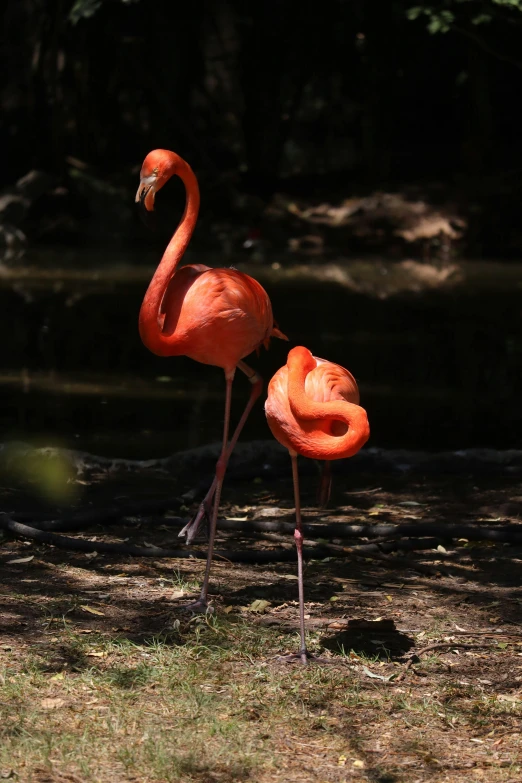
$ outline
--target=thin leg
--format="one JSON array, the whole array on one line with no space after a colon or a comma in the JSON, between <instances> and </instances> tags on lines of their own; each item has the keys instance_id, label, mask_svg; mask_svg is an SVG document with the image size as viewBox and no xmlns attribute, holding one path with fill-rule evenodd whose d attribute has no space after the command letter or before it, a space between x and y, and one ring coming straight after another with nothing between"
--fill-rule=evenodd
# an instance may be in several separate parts
<instances>
[{"instance_id":1,"label":"thin leg","mask_svg":"<svg viewBox=\"0 0 522 783\"><path fill-rule=\"evenodd\" d=\"M252 408L262 391L263 382L261 377L251 368L241 360L237 366L247 377L252 385L251 392L248 401L238 424L228 445L226 459L228 461ZM201 503L195 516L179 533L179 537L186 536L186 543L191 544L198 532L201 522L205 516L210 518L212 506L211 506L217 486L217 475L216 475L210 488L205 497Z\"/></svg>"},{"instance_id":2,"label":"thin leg","mask_svg":"<svg viewBox=\"0 0 522 783\"><path fill-rule=\"evenodd\" d=\"M294 489L296 524L294 535L297 551L298 573L299 608L301 645L299 653L302 663L307 664L307 654L305 634L304 601L303 557L302 553L303 547L303 541L301 515L297 456L295 453L291 453L293 483Z\"/></svg>"},{"instance_id":3,"label":"thin leg","mask_svg":"<svg viewBox=\"0 0 522 783\"><path fill-rule=\"evenodd\" d=\"M306 665L309 661L314 661L320 663L331 664L333 661L315 656L309 653L306 646L305 629L305 620L303 562L303 542L299 486L297 454L290 452L292 464L292 470L295 504L296 526L294 533L294 537L297 551L298 573L299 609L300 625L300 652L280 657L280 660L288 662L299 660L301 663Z\"/></svg>"},{"instance_id":4,"label":"thin leg","mask_svg":"<svg viewBox=\"0 0 522 783\"><path fill-rule=\"evenodd\" d=\"M216 485L210 527L207 559L205 573L200 598L196 602L185 607L189 611L206 611L208 604L207 600L209 580L213 554L221 492L229 455L228 440L230 417L232 385L234 374L233 372L230 376L226 375L226 392L223 437L221 453L216 466Z\"/></svg>"},{"instance_id":5,"label":"thin leg","mask_svg":"<svg viewBox=\"0 0 522 783\"><path fill-rule=\"evenodd\" d=\"M317 500L319 508L325 508L330 498L332 478L331 477L331 461L324 461L319 487L317 495Z\"/></svg>"}]
</instances>

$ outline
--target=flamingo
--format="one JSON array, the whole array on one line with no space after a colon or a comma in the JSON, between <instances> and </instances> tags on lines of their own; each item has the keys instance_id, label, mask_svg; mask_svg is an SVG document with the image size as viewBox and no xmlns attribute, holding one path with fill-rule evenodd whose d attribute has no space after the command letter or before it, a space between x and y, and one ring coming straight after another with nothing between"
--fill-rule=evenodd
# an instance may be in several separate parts
<instances>
[{"instance_id":1,"label":"flamingo","mask_svg":"<svg viewBox=\"0 0 522 783\"><path fill-rule=\"evenodd\" d=\"M296 525L294 535L297 551L300 628L301 647L298 653L288 656L287 660L299 659L305 664L314 657L307 651L305 635L303 565L303 541L297 459L298 455L328 461L351 457L357 453L369 438L370 431L366 412L359 404L359 391L355 380L351 373L340 365L315 357L306 347L298 346L289 351L287 364L278 370L269 383L265 412L270 429L275 438L288 449L291 458L295 503Z\"/></svg>"},{"instance_id":2,"label":"flamingo","mask_svg":"<svg viewBox=\"0 0 522 783\"><path fill-rule=\"evenodd\" d=\"M142 166L136 199L150 212L154 209L155 194L176 174L183 182L187 194L184 214L166 249L146 292L139 314L139 332L145 347L159 356L187 356L201 363L224 369L226 386L223 438L214 480L196 516L183 531L189 543L196 533L204 513L208 513L212 500L207 562L199 600L187 607L193 611L206 611L208 607L208 587L222 487L228 460L252 407L262 391L262 378L242 360L263 344L268 347L270 337L287 338L274 324L270 300L262 286L252 277L231 268L213 268L200 264L179 266L196 225L200 201L197 179L188 163L175 153L158 148L147 155ZM249 399L230 442L229 434L232 384L237 367L245 374L252 385Z\"/></svg>"}]
</instances>

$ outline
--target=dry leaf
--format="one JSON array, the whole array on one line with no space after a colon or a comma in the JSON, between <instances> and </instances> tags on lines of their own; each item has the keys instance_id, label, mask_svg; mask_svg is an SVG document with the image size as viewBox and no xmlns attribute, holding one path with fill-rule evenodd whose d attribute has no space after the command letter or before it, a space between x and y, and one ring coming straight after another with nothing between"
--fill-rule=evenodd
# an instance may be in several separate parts
<instances>
[{"instance_id":1,"label":"dry leaf","mask_svg":"<svg viewBox=\"0 0 522 783\"><path fill-rule=\"evenodd\" d=\"M346 755L342 754L344 755L340 755L338 759L338 766L345 766L347 759Z\"/></svg>"},{"instance_id":2,"label":"dry leaf","mask_svg":"<svg viewBox=\"0 0 522 783\"><path fill-rule=\"evenodd\" d=\"M353 766L357 768L364 768L364 762L361 760L356 760L353 762Z\"/></svg>"},{"instance_id":3,"label":"dry leaf","mask_svg":"<svg viewBox=\"0 0 522 783\"><path fill-rule=\"evenodd\" d=\"M87 605L80 605L80 608L89 613L99 616L105 616L105 614L97 609L94 608Z\"/></svg>"},{"instance_id":4,"label":"dry leaf","mask_svg":"<svg viewBox=\"0 0 522 783\"><path fill-rule=\"evenodd\" d=\"M60 698L45 698L39 703L43 709L56 709L62 707L65 703L64 699Z\"/></svg>"},{"instance_id":5,"label":"dry leaf","mask_svg":"<svg viewBox=\"0 0 522 783\"><path fill-rule=\"evenodd\" d=\"M396 672L388 676L385 676L373 673L367 667L363 666L363 671L368 677L372 679L376 679L387 682L396 677Z\"/></svg>"},{"instance_id":6,"label":"dry leaf","mask_svg":"<svg viewBox=\"0 0 522 783\"><path fill-rule=\"evenodd\" d=\"M388 595L385 596L388 601L391 602L393 600L391 595L386 594Z\"/></svg>"},{"instance_id":7,"label":"dry leaf","mask_svg":"<svg viewBox=\"0 0 522 783\"><path fill-rule=\"evenodd\" d=\"M498 694L496 698L500 701L515 703L519 703L520 699L516 696L511 694Z\"/></svg>"},{"instance_id":8,"label":"dry leaf","mask_svg":"<svg viewBox=\"0 0 522 783\"><path fill-rule=\"evenodd\" d=\"M251 611L259 613L264 613L271 604L272 602L261 599L257 599L252 602L252 604L247 608Z\"/></svg>"},{"instance_id":9,"label":"dry leaf","mask_svg":"<svg viewBox=\"0 0 522 783\"><path fill-rule=\"evenodd\" d=\"M7 561L7 564L20 564L29 562L34 559L34 555L30 555L30 556L19 558L14 559Z\"/></svg>"}]
</instances>

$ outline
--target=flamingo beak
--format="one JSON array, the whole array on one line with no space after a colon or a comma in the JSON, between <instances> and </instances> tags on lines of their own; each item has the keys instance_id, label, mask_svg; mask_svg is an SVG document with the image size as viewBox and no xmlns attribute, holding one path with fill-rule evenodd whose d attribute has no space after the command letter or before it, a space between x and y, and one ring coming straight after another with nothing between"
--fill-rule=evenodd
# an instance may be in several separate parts
<instances>
[{"instance_id":1,"label":"flamingo beak","mask_svg":"<svg viewBox=\"0 0 522 783\"><path fill-rule=\"evenodd\" d=\"M153 174L148 177L142 178L136 194L135 201L143 207L149 212L154 210L154 203L157 178L155 174Z\"/></svg>"}]
</instances>

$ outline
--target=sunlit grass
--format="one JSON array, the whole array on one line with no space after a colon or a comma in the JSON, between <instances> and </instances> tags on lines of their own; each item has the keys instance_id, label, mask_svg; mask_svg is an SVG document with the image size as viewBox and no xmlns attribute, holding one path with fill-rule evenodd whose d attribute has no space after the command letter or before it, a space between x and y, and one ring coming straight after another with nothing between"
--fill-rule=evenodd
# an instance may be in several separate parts
<instances>
[{"instance_id":1,"label":"sunlit grass","mask_svg":"<svg viewBox=\"0 0 522 783\"><path fill-rule=\"evenodd\" d=\"M405 776L394 777L394 765L365 755L366 729L374 723L391 732L389 747L421 765L438 752L425 728L431 724L447 731L461 728L484 734L494 715L517 722L522 714L519 704L501 702L472 686L452 685L429 697L405 684L402 688L361 678L361 666L382 664L374 657L354 659L338 655L339 666L289 666L277 662L277 655L297 647L297 634L251 624L243 618L206 616L184 620L162 635L137 643L117 634L80 634L70 623L52 623L53 641L30 647L0 669L0 770L14 771L18 780L32 781L35 770L43 768L77 776L83 781L139 781L145 783L184 781L301 780L305 768L309 781L352 780L337 774L341 764L364 780L411 780ZM60 647L63 663L58 667L53 653ZM319 634L311 633L311 643L319 650ZM501 768L493 781L508 780Z\"/></svg>"}]
</instances>

